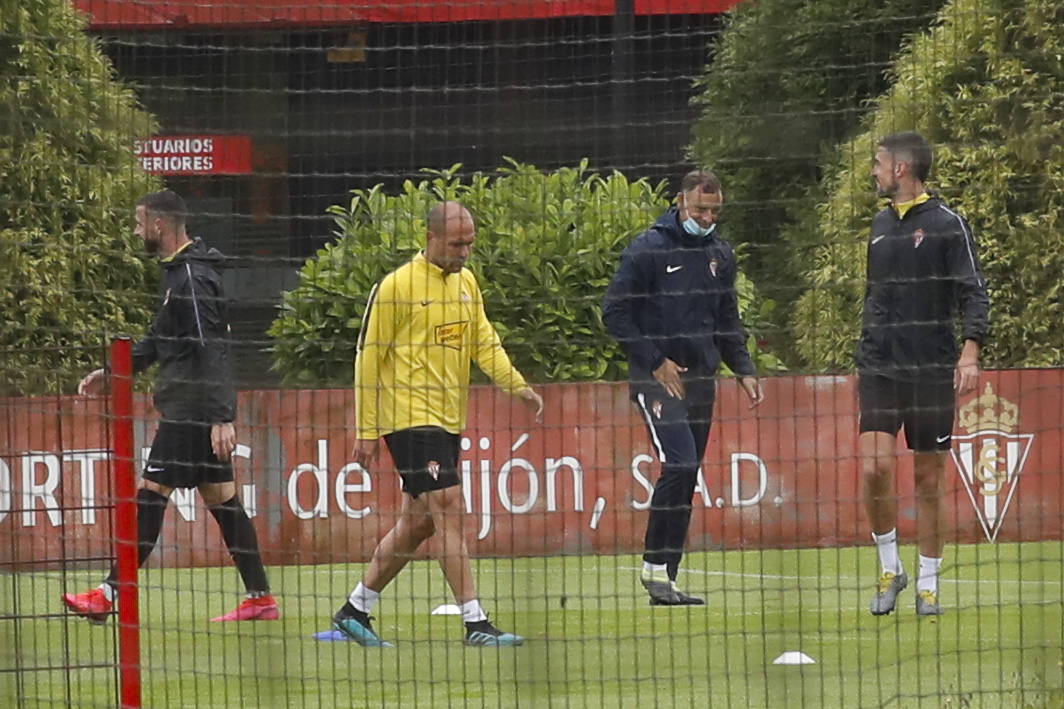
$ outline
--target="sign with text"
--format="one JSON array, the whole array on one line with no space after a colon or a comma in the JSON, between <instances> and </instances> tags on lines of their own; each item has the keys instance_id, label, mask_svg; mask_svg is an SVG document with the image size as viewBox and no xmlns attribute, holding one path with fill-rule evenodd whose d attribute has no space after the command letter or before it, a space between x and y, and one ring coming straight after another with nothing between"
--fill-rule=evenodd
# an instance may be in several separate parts
<instances>
[{"instance_id":1,"label":"sign with text","mask_svg":"<svg viewBox=\"0 0 1064 709\"><path fill-rule=\"evenodd\" d=\"M470 550L476 557L630 553L641 551L650 497L660 466L624 383L540 385L546 404L543 424L536 424L521 405L492 387L473 387L468 429L461 435L459 469ZM861 499L855 379L844 376L791 376L766 379L766 402L752 412L735 381L721 379L710 441L692 501L690 549L741 549L851 546L871 541ZM365 469L350 458L355 435L350 390L243 391L238 404L238 446L234 457L237 488L257 528L268 563L328 563L365 560L396 519L403 495L386 450ZM952 454L946 461L945 503L947 542L970 543L1064 538L1064 489L1059 472L1063 454L1064 369L985 372L978 390L959 398ZM103 398L0 399L0 563L33 569L54 560L105 556L111 552L113 488L106 402ZM173 566L229 564L214 521L193 489L174 492L158 552L149 563ZM907 544L916 538L916 508L911 455L899 435L896 483L899 534ZM147 396L135 400L136 469L143 468L157 420Z\"/></svg>"},{"instance_id":2,"label":"sign with text","mask_svg":"<svg viewBox=\"0 0 1064 709\"><path fill-rule=\"evenodd\" d=\"M181 136L159 136L148 139L135 141L134 148L141 165L147 173L168 175L245 174L252 172L251 139L249 135L185 135Z\"/></svg>"}]
</instances>

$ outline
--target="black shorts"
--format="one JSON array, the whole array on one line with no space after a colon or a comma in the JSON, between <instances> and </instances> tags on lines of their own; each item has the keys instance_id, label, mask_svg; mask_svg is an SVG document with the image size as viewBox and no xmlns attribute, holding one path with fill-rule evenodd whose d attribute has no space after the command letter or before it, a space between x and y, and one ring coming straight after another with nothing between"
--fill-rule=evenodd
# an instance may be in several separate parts
<instances>
[{"instance_id":1,"label":"black shorts","mask_svg":"<svg viewBox=\"0 0 1064 709\"><path fill-rule=\"evenodd\" d=\"M400 430L383 436L402 480L402 490L416 499L423 492L458 486L460 481L457 468L459 451L459 436L437 426L422 426Z\"/></svg>"},{"instance_id":2,"label":"black shorts","mask_svg":"<svg viewBox=\"0 0 1064 709\"><path fill-rule=\"evenodd\" d=\"M950 449L954 419L955 395L951 381L910 382L891 379L880 375L860 375L858 388L860 409L860 432L883 432L895 435L904 426L908 449L919 452L942 451Z\"/></svg>"},{"instance_id":3,"label":"black shorts","mask_svg":"<svg viewBox=\"0 0 1064 709\"><path fill-rule=\"evenodd\" d=\"M172 421L163 420L159 424L143 474L143 478L171 488L193 488L205 483L216 483L234 481L232 463L218 460L211 447L211 424L202 422Z\"/></svg>"}]
</instances>

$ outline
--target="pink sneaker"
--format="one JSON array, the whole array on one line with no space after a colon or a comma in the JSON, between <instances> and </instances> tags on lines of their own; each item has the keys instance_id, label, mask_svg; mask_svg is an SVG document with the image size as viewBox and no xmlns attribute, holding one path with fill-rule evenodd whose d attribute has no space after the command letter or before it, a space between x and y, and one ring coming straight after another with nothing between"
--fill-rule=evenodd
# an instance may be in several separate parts
<instances>
[{"instance_id":1,"label":"pink sneaker","mask_svg":"<svg viewBox=\"0 0 1064 709\"><path fill-rule=\"evenodd\" d=\"M97 588L81 594L62 594L62 602L76 614L85 618L92 624L104 624L114 605L104 594L102 590Z\"/></svg>"},{"instance_id":2,"label":"pink sneaker","mask_svg":"<svg viewBox=\"0 0 1064 709\"><path fill-rule=\"evenodd\" d=\"M277 620L280 616L278 604L272 595L245 599L237 608L228 613L211 619L211 622L222 622L256 620Z\"/></svg>"}]
</instances>

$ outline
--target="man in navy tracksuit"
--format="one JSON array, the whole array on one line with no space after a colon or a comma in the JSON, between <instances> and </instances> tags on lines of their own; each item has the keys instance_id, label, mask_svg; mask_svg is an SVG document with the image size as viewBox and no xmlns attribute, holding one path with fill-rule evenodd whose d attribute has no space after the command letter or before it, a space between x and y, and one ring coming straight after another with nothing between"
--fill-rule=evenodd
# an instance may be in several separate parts
<instances>
[{"instance_id":1,"label":"man in navy tracksuit","mask_svg":"<svg viewBox=\"0 0 1064 709\"><path fill-rule=\"evenodd\" d=\"M723 200L720 181L713 172L698 170L684 176L675 208L671 208L626 248L603 302L603 320L609 332L618 340L628 356L632 399L637 406L662 467L652 495L641 580L653 605L703 605L704 600L681 592L675 583L688 531L697 473L707 445L715 393L714 376L722 359L740 378L740 383L755 407L764 399L746 343L746 335L739 317L735 287L736 261L730 245L720 237L716 222Z\"/></svg>"}]
</instances>

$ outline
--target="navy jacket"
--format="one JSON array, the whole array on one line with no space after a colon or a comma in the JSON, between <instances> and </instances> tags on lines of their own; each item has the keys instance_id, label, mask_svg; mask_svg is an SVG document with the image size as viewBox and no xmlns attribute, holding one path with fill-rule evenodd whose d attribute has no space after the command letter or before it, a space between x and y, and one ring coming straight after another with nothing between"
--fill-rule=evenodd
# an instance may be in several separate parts
<instances>
[{"instance_id":1,"label":"navy jacket","mask_svg":"<svg viewBox=\"0 0 1064 709\"><path fill-rule=\"evenodd\" d=\"M234 421L236 407L235 390L232 383L227 308L220 270L224 258L219 251L207 248L199 238L170 261L162 262L163 274L160 290L160 304L148 333L133 346L134 371L138 373L158 361L159 367L154 390L154 406L166 420L195 421L214 424Z\"/></svg>"},{"instance_id":2,"label":"navy jacket","mask_svg":"<svg viewBox=\"0 0 1064 709\"><path fill-rule=\"evenodd\" d=\"M652 227L635 238L622 255L620 265L609 286L603 304L603 319L608 332L617 339L628 356L630 375L633 385L654 381L652 373L667 358L689 369L689 376L712 376L722 360L738 375L753 375L755 371L746 343L746 334L739 317L737 294L735 288L736 262L732 248L720 235L720 225L707 237L694 237L685 232L679 222L677 208L670 208Z\"/></svg>"},{"instance_id":3,"label":"navy jacket","mask_svg":"<svg viewBox=\"0 0 1064 709\"><path fill-rule=\"evenodd\" d=\"M967 221L933 194L928 201L911 207L901 219L893 207L887 206L874 217L867 253L867 282L864 303L863 326L856 357L858 372L911 381L951 379L959 354L953 322L959 309L962 323L961 338L982 343L987 336L989 303L986 286L979 266L974 239Z\"/></svg>"}]
</instances>

